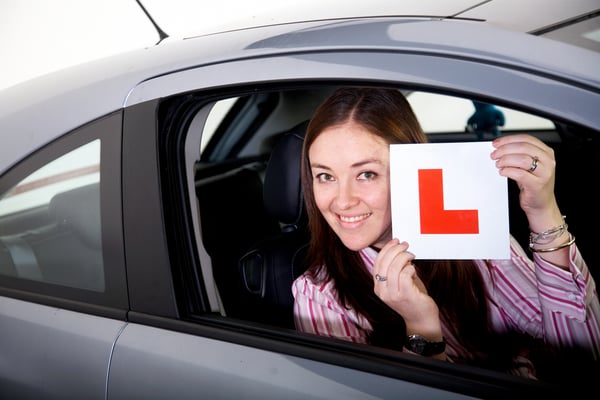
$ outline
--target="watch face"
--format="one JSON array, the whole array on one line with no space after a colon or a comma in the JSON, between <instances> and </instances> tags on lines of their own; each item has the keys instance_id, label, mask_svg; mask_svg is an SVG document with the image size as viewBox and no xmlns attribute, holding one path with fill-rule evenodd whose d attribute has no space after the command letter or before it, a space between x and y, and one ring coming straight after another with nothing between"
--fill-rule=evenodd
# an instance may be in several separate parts
<instances>
[{"instance_id":1,"label":"watch face","mask_svg":"<svg viewBox=\"0 0 600 400\"><path fill-rule=\"evenodd\" d=\"M409 338L410 350L418 354L423 354L427 344L426 340L422 337L418 336L414 337Z\"/></svg>"},{"instance_id":2,"label":"watch face","mask_svg":"<svg viewBox=\"0 0 600 400\"><path fill-rule=\"evenodd\" d=\"M405 346L408 350L414 353L425 356L429 356L441 353L445 351L445 340L438 342L429 342L423 337L419 335L410 335Z\"/></svg>"}]
</instances>

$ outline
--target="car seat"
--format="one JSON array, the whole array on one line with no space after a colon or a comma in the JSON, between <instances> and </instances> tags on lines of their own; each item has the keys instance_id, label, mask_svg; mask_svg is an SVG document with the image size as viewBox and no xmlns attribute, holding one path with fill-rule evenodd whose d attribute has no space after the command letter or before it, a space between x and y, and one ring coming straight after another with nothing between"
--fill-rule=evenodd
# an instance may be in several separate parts
<instances>
[{"instance_id":1,"label":"car seat","mask_svg":"<svg viewBox=\"0 0 600 400\"><path fill-rule=\"evenodd\" d=\"M267 166L264 179L263 198L266 212L280 221L281 230L278 234L267 237L259 242L240 259L239 266L244 288L251 297L252 320L293 329L293 305L294 301L291 289L293 281L305 270L304 257L309 241L306 210L300 182L300 168L303 140L308 121L299 124L280 136L274 147Z\"/></svg>"},{"instance_id":2,"label":"car seat","mask_svg":"<svg viewBox=\"0 0 600 400\"><path fill-rule=\"evenodd\" d=\"M239 276L238 263L241 257L260 239L280 231L278 221L268 216L264 209L263 196L262 167L254 164L242 165L216 175L203 178L196 181L196 192L199 206L204 247L211 258L213 274L224 310L224 315L235 318L245 318L248 311L248 297L243 287Z\"/></svg>"}]
</instances>

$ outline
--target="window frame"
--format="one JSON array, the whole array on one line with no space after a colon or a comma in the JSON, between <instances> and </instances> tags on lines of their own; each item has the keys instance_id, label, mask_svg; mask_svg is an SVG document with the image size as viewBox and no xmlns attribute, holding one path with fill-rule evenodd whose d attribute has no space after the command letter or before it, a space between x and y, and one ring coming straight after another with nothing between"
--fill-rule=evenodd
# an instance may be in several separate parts
<instances>
[{"instance_id":1,"label":"window frame","mask_svg":"<svg viewBox=\"0 0 600 400\"><path fill-rule=\"evenodd\" d=\"M105 280L105 290L101 292L56 284L7 276L0 276L0 294L20 299L103 316L123 319L128 306L121 221L121 161L121 129L122 113L118 111L93 121L62 136L30 154L3 175L0 192L4 192L43 166L79 147L96 139L100 139L100 196L102 240L102 246Z\"/></svg>"}]
</instances>

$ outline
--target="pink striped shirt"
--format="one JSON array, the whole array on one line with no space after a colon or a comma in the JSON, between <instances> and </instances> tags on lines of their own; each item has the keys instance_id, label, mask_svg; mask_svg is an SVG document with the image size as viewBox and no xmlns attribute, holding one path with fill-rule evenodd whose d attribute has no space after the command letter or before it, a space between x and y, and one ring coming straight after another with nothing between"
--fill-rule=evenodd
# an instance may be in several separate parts
<instances>
[{"instance_id":1,"label":"pink striped shirt","mask_svg":"<svg viewBox=\"0 0 600 400\"><path fill-rule=\"evenodd\" d=\"M546 262L535 253L533 262L515 240L511 237L511 260L475 260L481 272L488 291L491 322L498 333L513 331L526 333L535 338L544 339L546 343L567 347L575 345L588 349L596 360L600 360L600 307L594 281L576 246L571 246L569 271L562 270ZM332 281L316 283L305 273L294 281L292 289L295 298L294 313L296 328L300 331L338 338L358 343L367 343L367 335L372 329L366 318L351 309L347 309L339 303ZM442 320L442 330L447 342L446 352L450 360L470 360L472 356L456 339L447 328L446 322ZM515 368L511 373L519 375L532 375L528 360L515 360ZM371 272L377 252L370 248L359 251L366 266Z\"/></svg>"}]
</instances>

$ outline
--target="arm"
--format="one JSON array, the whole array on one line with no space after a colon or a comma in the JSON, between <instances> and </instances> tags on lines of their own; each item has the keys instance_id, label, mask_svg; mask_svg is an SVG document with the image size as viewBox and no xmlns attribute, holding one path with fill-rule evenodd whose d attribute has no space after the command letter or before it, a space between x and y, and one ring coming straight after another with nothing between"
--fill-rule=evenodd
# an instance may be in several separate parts
<instances>
[{"instance_id":1,"label":"arm","mask_svg":"<svg viewBox=\"0 0 600 400\"><path fill-rule=\"evenodd\" d=\"M569 270L569 248L574 242L566 229L558 230L557 233L541 239L535 233L551 232L564 225L563 217L557 204L554 192L555 174L556 163L553 150L538 139L529 135L507 135L494 140L493 145L495 149L490 156L496 162L500 175L515 180L520 190L519 199L520 205L527 217L530 230L534 233L531 237L536 238L531 251L537 252L539 257L557 267L565 270Z\"/></svg>"},{"instance_id":2,"label":"arm","mask_svg":"<svg viewBox=\"0 0 600 400\"><path fill-rule=\"evenodd\" d=\"M486 283L494 288L490 291L493 297L492 315L498 330L503 321L509 323L512 328L543 340L550 345L560 348L580 347L586 349L595 359L600 359L600 307L594 282L585 263L579 254L576 246L570 246L568 271L557 267L534 254L534 264L514 238L511 238L511 260L490 260L490 264L493 278ZM499 306L501 315L495 312Z\"/></svg>"},{"instance_id":3,"label":"arm","mask_svg":"<svg viewBox=\"0 0 600 400\"><path fill-rule=\"evenodd\" d=\"M539 255L534 254L536 277L540 301L542 305L544 328L544 334L547 342L562 347L582 347L590 350L595 359L600 359L600 306L594 281L576 246L570 246L568 250L569 263L566 270L558 269Z\"/></svg>"},{"instance_id":4,"label":"arm","mask_svg":"<svg viewBox=\"0 0 600 400\"><path fill-rule=\"evenodd\" d=\"M574 238L568 231L554 194L555 172L556 163L553 150L535 137L528 135L507 135L494 140L491 158L495 160L500 174L514 180L520 189L519 203L526 215L531 233L530 248L533 253L534 266L519 246L513 243L512 249L514 270L523 276L530 272L531 277L520 282L514 279L506 279L504 288L499 284L495 285L505 302L505 311L510 310L510 317L517 326L536 337L543 338L545 342L560 347L582 347L589 351L595 359L600 358L600 309L594 282L575 244ZM517 298L527 303L516 306ZM506 274L500 267L498 277Z\"/></svg>"}]
</instances>

